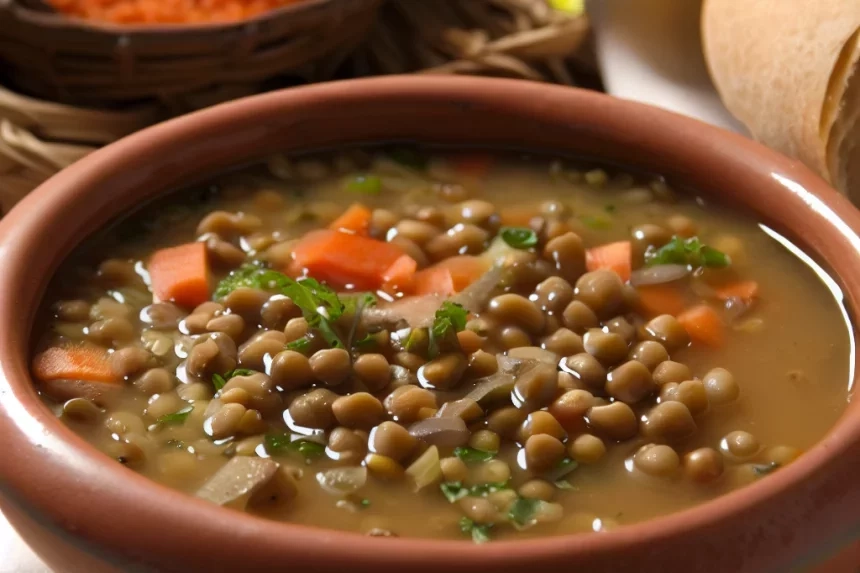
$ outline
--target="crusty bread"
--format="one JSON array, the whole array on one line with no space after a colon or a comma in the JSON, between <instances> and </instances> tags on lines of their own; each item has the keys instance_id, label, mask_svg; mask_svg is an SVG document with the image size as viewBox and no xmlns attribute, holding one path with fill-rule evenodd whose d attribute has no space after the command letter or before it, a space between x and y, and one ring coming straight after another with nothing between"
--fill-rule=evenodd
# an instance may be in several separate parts
<instances>
[{"instance_id":1,"label":"crusty bread","mask_svg":"<svg viewBox=\"0 0 860 573\"><path fill-rule=\"evenodd\" d=\"M716 87L728 110L747 126L754 137L771 147L802 161L826 178L838 189L860 204L860 0L705 0L702 10L702 40L706 60Z\"/></svg>"}]
</instances>

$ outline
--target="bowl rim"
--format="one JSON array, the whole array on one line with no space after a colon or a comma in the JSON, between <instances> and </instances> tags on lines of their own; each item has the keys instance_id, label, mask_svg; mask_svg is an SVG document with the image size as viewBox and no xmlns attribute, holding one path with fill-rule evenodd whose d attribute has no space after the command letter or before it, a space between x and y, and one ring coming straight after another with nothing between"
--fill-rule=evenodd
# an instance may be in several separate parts
<instances>
[{"instance_id":1,"label":"bowl rim","mask_svg":"<svg viewBox=\"0 0 860 573\"><path fill-rule=\"evenodd\" d=\"M28 372L31 310L16 297L28 290L17 272L0 274L0 326L9 334L0 338L0 397L0 433L16 436L11 447L21 455L21 465L0 464L0 496L18 499L68 527L73 515L90 513L95 521L109 522L106 510L130 507L141 511L131 522L154 523L157 516L215 546L225 534L255 541L269 555L283 554L287 547L348 567L357 561L384 568L410 562L420 555L423 566L437 568L494 567L504 571L514 564L538 563L589 553L612 555L621 547L636 546L645 551L650 543L731 522L731 517L773 500L846 454L860 443L860 404L851 405L825 437L793 464L763 480L697 506L598 535L580 534L504 542L504 551L488 552L467 542L420 539L375 539L356 534L264 519L214 506L120 467L64 426L37 397ZM122 171L134 165L132 158L142 153L167 152L180 141L250 118L282 113L285 108L316 100L344 103L353 100L405 100L419 96L461 102L493 102L501 99L539 116L544 105L564 103L572 108L571 117L604 129L611 115L637 135L658 126L667 133L648 142L672 141L671 152L679 151L679 141L713 155L718 165L756 176L757 180L781 176L772 186L781 188L787 202L806 205L813 220L817 253L829 249L834 275L840 278L851 308L860 308L860 240L854 230L860 228L860 216L850 203L802 165L740 136L670 112L592 92L516 80L395 76L343 81L288 89L225 103L151 127L101 149L50 179L27 197L0 222L0 263L5 268L23 268L45 220L58 222L100 192L94 185L107 179L132 176ZM135 547L139 558L148 551L163 550L181 559L189 549L179 551L146 526L127 531L120 527L99 529L80 521L73 527L93 542L112 547ZM79 477L97 475L96 481L123 487L105 490L79 482ZM52 500L48 496L59 488L77 493ZM588 119L581 109L599 112L600 118ZM97 213L92 215L103 224L111 213ZM334 543L349 547L347 551L332 551ZM839 260L834 251L850 245ZM612 135L624 146L626 135ZM54 269L62 256L52 253ZM92 505L100 494L104 503Z\"/></svg>"}]
</instances>

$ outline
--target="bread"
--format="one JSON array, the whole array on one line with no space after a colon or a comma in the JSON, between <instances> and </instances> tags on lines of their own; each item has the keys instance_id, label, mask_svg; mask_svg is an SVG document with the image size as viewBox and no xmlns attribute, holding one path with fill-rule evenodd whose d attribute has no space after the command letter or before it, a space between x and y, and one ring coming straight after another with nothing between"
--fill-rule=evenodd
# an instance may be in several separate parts
<instances>
[{"instance_id":1,"label":"bread","mask_svg":"<svg viewBox=\"0 0 860 573\"><path fill-rule=\"evenodd\" d=\"M804 162L860 206L860 0L705 0L702 10L702 43L707 64L716 87L727 109L746 125L755 138L774 149Z\"/></svg>"}]
</instances>

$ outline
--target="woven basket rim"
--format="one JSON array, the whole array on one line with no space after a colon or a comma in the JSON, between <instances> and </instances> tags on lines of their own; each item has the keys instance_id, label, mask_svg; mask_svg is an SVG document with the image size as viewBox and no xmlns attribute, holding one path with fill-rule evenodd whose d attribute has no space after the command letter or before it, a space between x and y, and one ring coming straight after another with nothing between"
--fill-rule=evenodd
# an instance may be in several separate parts
<instances>
[{"instance_id":1,"label":"woven basket rim","mask_svg":"<svg viewBox=\"0 0 860 573\"><path fill-rule=\"evenodd\" d=\"M112 34L119 36L161 36L199 32L209 33L233 30L256 25L271 20L280 19L287 16L344 2L348 3L354 0L305 0L271 10L242 20L226 22L204 22L188 24L119 24L88 20L55 12L35 10L15 0L0 0L0 8L9 11L14 18L44 27L74 29Z\"/></svg>"}]
</instances>

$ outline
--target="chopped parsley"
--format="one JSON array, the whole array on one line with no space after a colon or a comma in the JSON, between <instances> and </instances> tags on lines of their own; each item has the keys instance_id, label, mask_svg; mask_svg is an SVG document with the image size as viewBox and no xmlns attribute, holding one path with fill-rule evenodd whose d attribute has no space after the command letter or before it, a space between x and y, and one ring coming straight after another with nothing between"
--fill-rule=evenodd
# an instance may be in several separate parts
<instances>
[{"instance_id":1,"label":"chopped parsley","mask_svg":"<svg viewBox=\"0 0 860 573\"><path fill-rule=\"evenodd\" d=\"M298 453L308 461L321 456L325 453L325 446L319 443L305 439L292 439L292 435L287 433L266 434L264 441L266 451L271 455L283 453Z\"/></svg>"},{"instance_id":2,"label":"chopped parsley","mask_svg":"<svg viewBox=\"0 0 860 573\"><path fill-rule=\"evenodd\" d=\"M428 353L430 357L434 357L439 354L440 343L456 337L456 333L464 330L467 322L468 312L464 307L459 304L446 300L436 312L432 326L430 330Z\"/></svg>"},{"instance_id":3,"label":"chopped parsley","mask_svg":"<svg viewBox=\"0 0 860 573\"><path fill-rule=\"evenodd\" d=\"M360 174L347 180L345 184L345 190L352 192L373 195L379 194L382 190L382 183L380 177L373 175Z\"/></svg>"},{"instance_id":4,"label":"chopped parsley","mask_svg":"<svg viewBox=\"0 0 860 573\"><path fill-rule=\"evenodd\" d=\"M346 314L355 312L364 306L374 304L376 300L372 294L366 293L357 296L340 299L334 290L309 277L295 280L279 272L266 268L261 262L247 264L234 271L220 282L215 292L215 298L222 298L237 288L248 287L274 291L289 297L300 309L310 328L318 329L330 346L338 348L345 348L344 338L335 330L335 323Z\"/></svg>"},{"instance_id":5,"label":"chopped parsley","mask_svg":"<svg viewBox=\"0 0 860 573\"><path fill-rule=\"evenodd\" d=\"M212 377L212 382L216 392L221 390L231 378L238 376L249 376L256 373L254 370L238 368L221 375L216 373Z\"/></svg>"},{"instance_id":6,"label":"chopped parsley","mask_svg":"<svg viewBox=\"0 0 860 573\"><path fill-rule=\"evenodd\" d=\"M161 424L176 424L184 422L193 410L195 406L189 405L173 413L167 414L162 416L157 419L157 422Z\"/></svg>"},{"instance_id":7,"label":"chopped parsley","mask_svg":"<svg viewBox=\"0 0 860 573\"><path fill-rule=\"evenodd\" d=\"M285 347L286 349L298 352L304 354L310 349L312 342L306 335L300 338L289 343Z\"/></svg>"},{"instance_id":8,"label":"chopped parsley","mask_svg":"<svg viewBox=\"0 0 860 573\"><path fill-rule=\"evenodd\" d=\"M475 544L482 544L490 541L490 529L492 528L492 524L478 524L466 517L462 517L459 523L461 531L465 534L470 536Z\"/></svg>"},{"instance_id":9,"label":"chopped parsley","mask_svg":"<svg viewBox=\"0 0 860 573\"><path fill-rule=\"evenodd\" d=\"M440 488L443 494L452 503L467 496L478 497L485 497L487 494L502 490L511 489L506 482L478 484L470 487L463 486L462 482L457 481L440 483Z\"/></svg>"},{"instance_id":10,"label":"chopped parsley","mask_svg":"<svg viewBox=\"0 0 860 573\"><path fill-rule=\"evenodd\" d=\"M495 457L495 453L468 447L457 447L453 452L455 456L464 462L468 463L489 461Z\"/></svg>"},{"instance_id":11,"label":"chopped parsley","mask_svg":"<svg viewBox=\"0 0 860 573\"><path fill-rule=\"evenodd\" d=\"M695 268L724 268L731 264L730 258L724 253L702 243L698 237L693 237L686 239L674 236L667 244L659 248L649 247L645 253L645 266L652 266L670 264L686 265Z\"/></svg>"},{"instance_id":12,"label":"chopped parsley","mask_svg":"<svg viewBox=\"0 0 860 573\"><path fill-rule=\"evenodd\" d=\"M537 233L531 229L523 227L506 227L500 230L500 234L505 243L514 248L519 249L527 249L537 245L538 241Z\"/></svg>"},{"instance_id":13,"label":"chopped parsley","mask_svg":"<svg viewBox=\"0 0 860 573\"><path fill-rule=\"evenodd\" d=\"M518 497L514 503L510 506L508 513L508 518L517 525L522 526L526 526L533 522L538 510L543 502L538 499L534 499Z\"/></svg>"}]
</instances>

